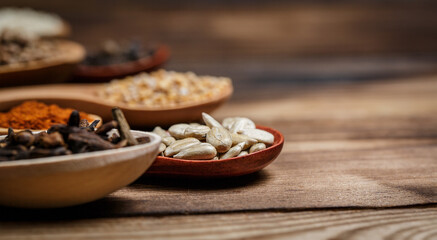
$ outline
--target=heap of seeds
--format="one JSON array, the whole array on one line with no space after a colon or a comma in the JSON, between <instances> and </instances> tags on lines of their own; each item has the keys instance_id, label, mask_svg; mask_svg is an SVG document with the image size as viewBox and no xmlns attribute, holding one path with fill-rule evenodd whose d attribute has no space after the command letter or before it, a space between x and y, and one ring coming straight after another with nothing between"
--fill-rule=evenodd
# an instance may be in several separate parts
<instances>
[{"instance_id":1,"label":"heap of seeds","mask_svg":"<svg viewBox=\"0 0 437 240\"><path fill-rule=\"evenodd\" d=\"M216 97L222 95L224 91L228 90L232 84L230 79L225 77L199 76L191 72L182 73L171 71L160 70L150 73L143 73L120 80L114 80L108 84L103 90L98 93L100 97L118 104L123 103L129 106L143 106L153 108L168 107L172 107L205 101Z\"/></svg>"}]
</instances>

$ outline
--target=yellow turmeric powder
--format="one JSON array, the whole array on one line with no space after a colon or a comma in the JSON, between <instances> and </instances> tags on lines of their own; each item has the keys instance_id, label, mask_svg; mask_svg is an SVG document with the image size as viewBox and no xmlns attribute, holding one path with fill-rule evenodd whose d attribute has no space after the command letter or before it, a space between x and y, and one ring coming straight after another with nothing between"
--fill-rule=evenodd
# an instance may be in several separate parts
<instances>
[{"instance_id":1,"label":"yellow turmeric powder","mask_svg":"<svg viewBox=\"0 0 437 240\"><path fill-rule=\"evenodd\" d=\"M0 127L6 128L11 127L15 129L33 129L37 130L42 129L46 129L50 128L54 124L66 124L73 109L67 108L62 108L54 104L48 105L44 103L35 101L27 101L13 108L8 112L4 113L0 113ZM87 114L80 111L80 119L86 119L90 122L94 120Z\"/></svg>"}]
</instances>

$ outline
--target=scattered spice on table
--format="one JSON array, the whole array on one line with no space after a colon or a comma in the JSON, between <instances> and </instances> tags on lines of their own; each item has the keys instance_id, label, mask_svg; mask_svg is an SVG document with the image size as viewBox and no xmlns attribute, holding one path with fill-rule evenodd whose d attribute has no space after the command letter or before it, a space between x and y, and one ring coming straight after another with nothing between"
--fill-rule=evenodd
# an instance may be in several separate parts
<instances>
[{"instance_id":1,"label":"scattered spice on table","mask_svg":"<svg viewBox=\"0 0 437 240\"><path fill-rule=\"evenodd\" d=\"M26 101L21 104L13 108L9 111L4 113L0 113L0 127L7 128L11 127L15 129L32 129L36 130L43 129L47 129L54 124L66 124L73 109L67 108L62 108L57 105L53 104L48 105L44 103L36 101ZM81 118L91 122L93 120L88 114L81 112L80 115Z\"/></svg>"},{"instance_id":2,"label":"scattered spice on table","mask_svg":"<svg viewBox=\"0 0 437 240\"><path fill-rule=\"evenodd\" d=\"M141 106L153 108L168 107L172 107L205 101L222 95L225 91L232 87L232 83L230 79L226 77L199 76L191 72L184 73L171 71L159 70L151 73L142 73L119 80L113 80L102 89L98 94L102 98L118 104L123 103L129 106Z\"/></svg>"},{"instance_id":3,"label":"scattered spice on table","mask_svg":"<svg viewBox=\"0 0 437 240\"><path fill-rule=\"evenodd\" d=\"M35 134L28 130L16 132L11 128L9 128L7 137L0 141L0 161L5 161L27 159L54 156L66 155L96 151L121 148L127 146L146 143L151 141L148 137L134 138L130 132L130 128L120 109L114 107L113 112L114 120L104 124L95 131L95 127L100 120L96 120L90 123L85 119L80 120L80 115L78 111L72 111L68 119L68 124L56 124L51 126L48 130ZM111 131L116 128L120 134Z\"/></svg>"}]
</instances>

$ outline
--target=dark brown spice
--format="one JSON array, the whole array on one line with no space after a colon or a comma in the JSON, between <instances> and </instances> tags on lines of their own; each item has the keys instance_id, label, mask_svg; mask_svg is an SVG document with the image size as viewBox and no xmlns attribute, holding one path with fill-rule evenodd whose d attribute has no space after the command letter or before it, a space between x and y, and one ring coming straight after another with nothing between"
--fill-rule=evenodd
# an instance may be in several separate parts
<instances>
[{"instance_id":1,"label":"dark brown spice","mask_svg":"<svg viewBox=\"0 0 437 240\"><path fill-rule=\"evenodd\" d=\"M114 109L113 112L115 120L104 124L98 129L93 131L99 120L94 121L90 124L85 120L80 120L78 111L73 111L69 117L68 124L60 124L52 125L46 132L42 132L35 134L28 130L15 133L12 128L8 128L8 134L0 143L0 161L15 160L63 155L120 148L141 143L151 142L149 138L142 138L138 141L131 135L129 126L120 109ZM108 134L111 130L119 128L120 135L113 133L110 137Z\"/></svg>"}]
</instances>

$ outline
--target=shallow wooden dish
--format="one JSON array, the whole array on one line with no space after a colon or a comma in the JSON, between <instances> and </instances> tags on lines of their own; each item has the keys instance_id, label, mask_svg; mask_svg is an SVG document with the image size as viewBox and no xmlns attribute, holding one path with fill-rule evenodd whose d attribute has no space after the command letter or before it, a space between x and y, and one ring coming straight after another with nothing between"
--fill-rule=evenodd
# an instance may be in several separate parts
<instances>
[{"instance_id":1,"label":"shallow wooden dish","mask_svg":"<svg viewBox=\"0 0 437 240\"><path fill-rule=\"evenodd\" d=\"M0 205L29 208L49 208L70 206L93 201L102 197L133 182L154 162L161 139L158 135L137 131L132 131L135 137L150 136L150 143L118 149L62 156L35 159L0 162Z\"/></svg>"},{"instance_id":2,"label":"shallow wooden dish","mask_svg":"<svg viewBox=\"0 0 437 240\"><path fill-rule=\"evenodd\" d=\"M37 84L46 83L55 83L64 82L70 76L76 65L84 59L85 55L85 49L79 44L71 41L63 40L56 40L59 48L60 53L53 57L24 63L5 65L0 66L0 87Z\"/></svg>"},{"instance_id":3,"label":"shallow wooden dish","mask_svg":"<svg viewBox=\"0 0 437 240\"><path fill-rule=\"evenodd\" d=\"M87 114L94 120L100 120L100 121L97 125L97 127L100 127L102 124L102 118L99 116L92 114ZM8 128L4 128L0 127L0 135L4 135L8 134ZM31 130L32 132L36 132L48 130L46 129L28 129ZM15 132L19 132L27 129L14 129Z\"/></svg>"},{"instance_id":4,"label":"shallow wooden dish","mask_svg":"<svg viewBox=\"0 0 437 240\"><path fill-rule=\"evenodd\" d=\"M92 66L81 64L80 63L74 73L74 77L73 81L80 82L103 82L118 78L121 78L129 75L133 75L145 71L150 71L158 69L161 66L168 60L170 56L170 52L168 47L164 45L159 45L156 49L153 55L142 58L138 60L124 63L101 66Z\"/></svg>"},{"instance_id":5,"label":"shallow wooden dish","mask_svg":"<svg viewBox=\"0 0 437 240\"><path fill-rule=\"evenodd\" d=\"M153 175L163 176L194 177L210 178L217 177L230 177L248 174L256 172L262 169L271 163L280 153L282 149L284 141L283 135L278 131L274 129L262 126L257 126L257 128L267 131L273 134L275 139L273 145L263 150L243 156L219 160L189 160L170 158L161 156L157 156L157 158L153 165L149 168L144 176Z\"/></svg>"},{"instance_id":6,"label":"shallow wooden dish","mask_svg":"<svg viewBox=\"0 0 437 240\"><path fill-rule=\"evenodd\" d=\"M51 85L25 87L19 87L0 90L0 111L5 111L17 105L26 100L36 100L44 102L48 104L56 104L62 107L67 107L94 114L101 116L104 121L108 121L112 120L111 109L116 105L121 108L129 123L133 127L158 126L167 126L176 123L197 121L200 117L202 112L211 112L227 101L232 94L233 90L232 86L221 95L206 101L183 105L177 107L161 108L131 107L121 104L115 104L100 98L96 95L97 91L105 85L102 84L57 84Z\"/></svg>"}]
</instances>

